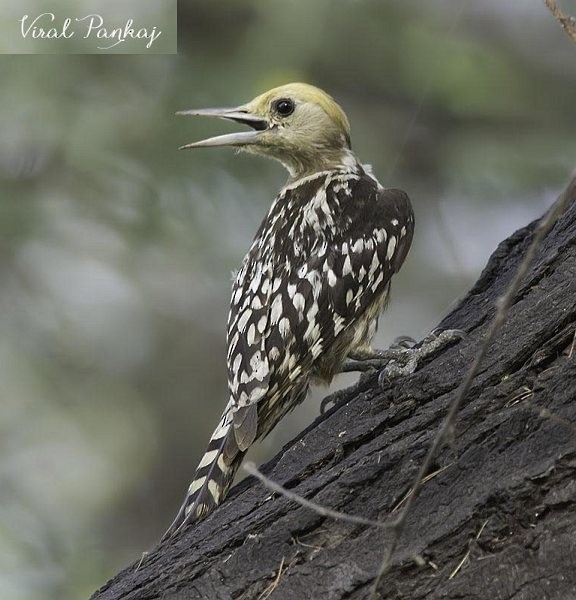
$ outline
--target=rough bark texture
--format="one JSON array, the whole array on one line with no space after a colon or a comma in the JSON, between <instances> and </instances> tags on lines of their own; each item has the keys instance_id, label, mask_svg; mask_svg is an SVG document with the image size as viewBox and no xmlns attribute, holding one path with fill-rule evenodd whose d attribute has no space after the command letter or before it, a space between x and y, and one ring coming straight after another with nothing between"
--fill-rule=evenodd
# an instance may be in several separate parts
<instances>
[{"instance_id":1,"label":"rough bark texture","mask_svg":"<svg viewBox=\"0 0 576 600\"><path fill-rule=\"evenodd\" d=\"M393 567L380 586L381 598L430 599L575 599L576 595L576 350L573 346L576 326L576 199L573 192L571 204L544 242L504 325L491 349L458 418L454 446L443 449L432 470L438 473L425 484L409 518L393 560ZM318 419L262 469L273 480L317 503L348 513L383 520L395 510L409 488L416 471L493 316L495 301L505 290L532 238L535 222L501 242L475 286L440 326L466 330L468 337L439 354L411 376L380 389L376 376L366 377L327 414ZM176 539L154 550L137 571L134 564L118 575L93 596L93 600L265 599L271 590L271 599L366 599L390 534L387 530L333 521L272 493L252 478L237 486L220 509ZM282 573L275 588L271 588L282 564Z\"/></svg>"}]
</instances>

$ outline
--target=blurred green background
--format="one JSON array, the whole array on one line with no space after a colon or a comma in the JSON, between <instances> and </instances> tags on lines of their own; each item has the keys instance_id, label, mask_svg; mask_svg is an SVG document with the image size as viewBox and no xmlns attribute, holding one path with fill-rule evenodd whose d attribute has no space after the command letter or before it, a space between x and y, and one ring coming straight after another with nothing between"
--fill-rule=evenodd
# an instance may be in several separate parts
<instances>
[{"instance_id":1,"label":"blurred green background","mask_svg":"<svg viewBox=\"0 0 576 600\"><path fill-rule=\"evenodd\" d=\"M237 104L276 84L302 79L325 88L341 102L352 122L354 149L386 185L405 188L413 200L417 218L416 240L405 267L396 279L390 309L381 322L377 345L384 346L400 333L420 337L432 329L454 301L466 292L499 240L542 213L565 182L576 158L576 49L539 0L501 1L265 0L181 1L179 17L179 56L0 56L0 329L0 598L14 600L87 598L100 584L155 543L172 519L226 399L225 326L232 269L237 268L264 213L286 176L279 165L228 150L177 152L178 145L234 129L227 123L174 117L178 109ZM269 458L317 415L321 389L285 421L252 455L258 463Z\"/></svg>"}]
</instances>

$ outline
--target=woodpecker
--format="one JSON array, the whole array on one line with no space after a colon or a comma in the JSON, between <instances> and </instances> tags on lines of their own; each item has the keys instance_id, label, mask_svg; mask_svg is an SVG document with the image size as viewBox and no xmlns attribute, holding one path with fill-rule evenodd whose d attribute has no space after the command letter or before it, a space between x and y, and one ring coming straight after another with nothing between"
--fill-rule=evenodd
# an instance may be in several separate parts
<instances>
[{"instance_id":1,"label":"woodpecker","mask_svg":"<svg viewBox=\"0 0 576 600\"><path fill-rule=\"evenodd\" d=\"M387 301L392 276L400 269L410 248L414 227L414 216L408 195L401 190L383 188L367 166L361 164L351 149L349 122L343 110L327 93L309 84L293 83L272 89L235 108L188 110L178 114L224 118L249 126L251 130L218 136L182 146L188 148L230 146L280 161L289 172L289 179L271 205L234 280L227 329L227 357L229 400L197 469L181 509L164 537L169 537L184 525L204 518L222 502L249 447L272 430L285 414L303 401L311 383L329 383L348 358L361 360L380 356L370 348L378 318Z\"/></svg>"}]
</instances>

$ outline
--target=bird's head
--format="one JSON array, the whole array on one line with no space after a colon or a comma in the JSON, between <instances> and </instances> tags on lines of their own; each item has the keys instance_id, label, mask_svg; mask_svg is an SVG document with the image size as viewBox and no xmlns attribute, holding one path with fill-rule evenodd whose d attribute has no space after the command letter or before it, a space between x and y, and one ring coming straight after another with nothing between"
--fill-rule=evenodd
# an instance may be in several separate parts
<instances>
[{"instance_id":1,"label":"bird's head","mask_svg":"<svg viewBox=\"0 0 576 600\"><path fill-rule=\"evenodd\" d=\"M350 127L347 117L339 105L325 92L311 85L300 83L292 83L269 90L243 105L233 108L203 109L182 111L177 114L217 117L248 125L252 130L213 137L183 146L182 148L193 148L229 146L270 157L280 161L290 173L293 180L322 170L352 167L356 162L350 148Z\"/></svg>"}]
</instances>

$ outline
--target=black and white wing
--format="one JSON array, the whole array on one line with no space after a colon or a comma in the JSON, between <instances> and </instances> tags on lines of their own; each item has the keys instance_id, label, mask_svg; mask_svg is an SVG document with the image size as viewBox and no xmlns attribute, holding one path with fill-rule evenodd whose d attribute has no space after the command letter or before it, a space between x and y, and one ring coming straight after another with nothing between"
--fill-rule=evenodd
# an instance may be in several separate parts
<instances>
[{"instance_id":1,"label":"black and white wing","mask_svg":"<svg viewBox=\"0 0 576 600\"><path fill-rule=\"evenodd\" d=\"M246 449L257 436L265 433L290 407L278 406L290 400L291 392L301 386L301 380L309 377L316 363L331 353L339 342L387 289L392 276L402 265L411 244L414 222L412 210L407 195L400 190L384 189L369 174L336 174L313 179L280 195L271 209L236 279L233 292L228 335L228 366L230 390L234 401L234 425L239 448Z\"/></svg>"}]
</instances>

